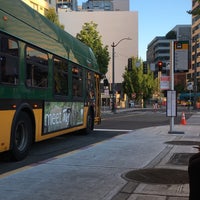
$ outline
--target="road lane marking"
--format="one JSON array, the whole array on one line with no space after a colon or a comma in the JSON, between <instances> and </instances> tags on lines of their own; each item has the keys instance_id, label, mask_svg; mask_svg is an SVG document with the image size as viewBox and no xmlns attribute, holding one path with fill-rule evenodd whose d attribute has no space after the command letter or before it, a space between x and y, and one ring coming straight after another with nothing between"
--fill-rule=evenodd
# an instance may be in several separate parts
<instances>
[{"instance_id":1,"label":"road lane marking","mask_svg":"<svg viewBox=\"0 0 200 200\"><path fill-rule=\"evenodd\" d=\"M106 131L110 132L108 131L112 132L110 131L121 132L125 132L123 131L128 132L134 131L134 130L120 129L94 129L94 131Z\"/></svg>"}]
</instances>

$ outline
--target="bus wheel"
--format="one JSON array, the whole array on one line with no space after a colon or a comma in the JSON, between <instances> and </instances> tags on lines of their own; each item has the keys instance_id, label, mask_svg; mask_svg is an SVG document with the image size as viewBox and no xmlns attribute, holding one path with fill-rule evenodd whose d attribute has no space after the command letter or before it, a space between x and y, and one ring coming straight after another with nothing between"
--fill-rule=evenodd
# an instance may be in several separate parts
<instances>
[{"instance_id":1,"label":"bus wheel","mask_svg":"<svg viewBox=\"0 0 200 200\"><path fill-rule=\"evenodd\" d=\"M32 141L32 125L31 120L28 114L24 112L21 112L15 122L12 128L11 143L11 148L10 152L11 154L11 158L18 161L24 159L28 154L31 147Z\"/></svg>"},{"instance_id":2,"label":"bus wheel","mask_svg":"<svg viewBox=\"0 0 200 200\"><path fill-rule=\"evenodd\" d=\"M88 110L87 119L87 123L85 131L84 129L84 134L89 134L93 132L94 126L94 115L92 111L93 110Z\"/></svg>"}]
</instances>

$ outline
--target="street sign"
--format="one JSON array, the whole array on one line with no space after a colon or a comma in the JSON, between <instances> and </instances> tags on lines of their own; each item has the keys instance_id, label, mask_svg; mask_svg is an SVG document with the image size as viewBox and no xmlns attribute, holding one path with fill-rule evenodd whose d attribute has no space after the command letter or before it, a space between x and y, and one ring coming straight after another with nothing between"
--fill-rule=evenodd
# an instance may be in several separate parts
<instances>
[{"instance_id":1,"label":"street sign","mask_svg":"<svg viewBox=\"0 0 200 200\"><path fill-rule=\"evenodd\" d=\"M150 69L151 71L155 71L155 63L151 63L150 65Z\"/></svg>"},{"instance_id":2,"label":"street sign","mask_svg":"<svg viewBox=\"0 0 200 200\"><path fill-rule=\"evenodd\" d=\"M193 83L192 82L188 82L187 85L187 90L193 90Z\"/></svg>"},{"instance_id":3,"label":"street sign","mask_svg":"<svg viewBox=\"0 0 200 200\"><path fill-rule=\"evenodd\" d=\"M136 64L137 69L141 64L140 65L140 61L137 61Z\"/></svg>"},{"instance_id":4,"label":"street sign","mask_svg":"<svg viewBox=\"0 0 200 200\"><path fill-rule=\"evenodd\" d=\"M169 90L170 88L170 76L161 76L160 79L160 89L163 90Z\"/></svg>"},{"instance_id":5,"label":"street sign","mask_svg":"<svg viewBox=\"0 0 200 200\"><path fill-rule=\"evenodd\" d=\"M189 41L175 41L174 44L174 71L177 72L184 72L188 71L189 59Z\"/></svg>"},{"instance_id":6,"label":"street sign","mask_svg":"<svg viewBox=\"0 0 200 200\"><path fill-rule=\"evenodd\" d=\"M166 70L170 70L170 62L166 62Z\"/></svg>"}]
</instances>

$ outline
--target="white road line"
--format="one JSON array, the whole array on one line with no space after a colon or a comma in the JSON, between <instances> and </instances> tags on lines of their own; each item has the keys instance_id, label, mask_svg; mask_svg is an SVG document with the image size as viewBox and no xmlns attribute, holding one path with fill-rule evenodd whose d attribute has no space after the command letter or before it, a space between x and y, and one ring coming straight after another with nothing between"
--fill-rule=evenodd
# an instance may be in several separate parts
<instances>
[{"instance_id":1,"label":"white road line","mask_svg":"<svg viewBox=\"0 0 200 200\"><path fill-rule=\"evenodd\" d=\"M132 130L118 129L94 129L94 131L113 131L117 132L115 131L120 132L125 132L123 131L127 132L134 131Z\"/></svg>"}]
</instances>

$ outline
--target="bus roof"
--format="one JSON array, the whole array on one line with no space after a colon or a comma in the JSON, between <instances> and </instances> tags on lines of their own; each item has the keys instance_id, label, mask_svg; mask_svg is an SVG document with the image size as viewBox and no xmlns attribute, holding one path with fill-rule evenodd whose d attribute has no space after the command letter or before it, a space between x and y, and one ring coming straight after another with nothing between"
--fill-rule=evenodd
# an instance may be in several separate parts
<instances>
[{"instance_id":1,"label":"bus roof","mask_svg":"<svg viewBox=\"0 0 200 200\"><path fill-rule=\"evenodd\" d=\"M97 64L96 59L91 49L87 46L71 35L63 30L43 16L24 3L20 0L0 0L0 30L26 42L36 46L49 52L64 58L68 59L73 62L85 67L93 70L99 73L99 69Z\"/></svg>"}]
</instances>

